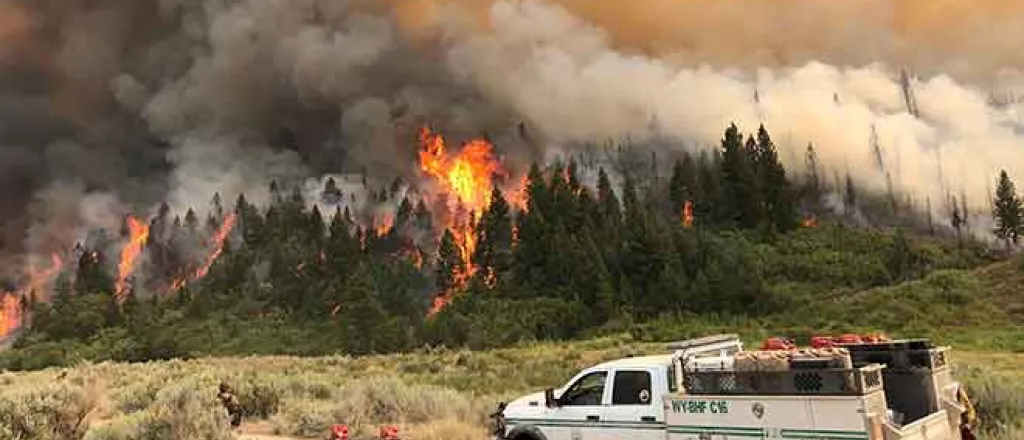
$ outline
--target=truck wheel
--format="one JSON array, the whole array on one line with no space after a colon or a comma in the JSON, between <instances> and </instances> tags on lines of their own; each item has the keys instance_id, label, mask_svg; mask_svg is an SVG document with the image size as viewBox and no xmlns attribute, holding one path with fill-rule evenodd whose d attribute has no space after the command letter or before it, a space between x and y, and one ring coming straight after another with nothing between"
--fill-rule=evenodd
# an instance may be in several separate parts
<instances>
[{"instance_id":1,"label":"truck wheel","mask_svg":"<svg viewBox=\"0 0 1024 440\"><path fill-rule=\"evenodd\" d=\"M520 427L510 433L509 440L547 440L547 437L535 427Z\"/></svg>"}]
</instances>

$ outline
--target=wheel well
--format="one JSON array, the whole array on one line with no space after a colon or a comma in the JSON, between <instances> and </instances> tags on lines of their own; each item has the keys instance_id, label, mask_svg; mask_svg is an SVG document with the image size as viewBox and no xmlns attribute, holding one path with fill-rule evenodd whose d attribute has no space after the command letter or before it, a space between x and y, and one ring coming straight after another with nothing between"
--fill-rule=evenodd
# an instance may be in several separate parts
<instances>
[{"instance_id":1,"label":"wheel well","mask_svg":"<svg viewBox=\"0 0 1024 440\"><path fill-rule=\"evenodd\" d=\"M547 440L547 437L534 426L520 426L513 430L508 438L510 440Z\"/></svg>"}]
</instances>

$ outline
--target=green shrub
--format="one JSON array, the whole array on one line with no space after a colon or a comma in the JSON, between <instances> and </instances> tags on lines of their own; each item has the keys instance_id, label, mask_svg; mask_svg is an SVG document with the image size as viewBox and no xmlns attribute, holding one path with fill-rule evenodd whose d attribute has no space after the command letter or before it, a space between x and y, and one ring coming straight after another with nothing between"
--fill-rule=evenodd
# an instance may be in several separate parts
<instances>
[{"instance_id":1,"label":"green shrub","mask_svg":"<svg viewBox=\"0 0 1024 440\"><path fill-rule=\"evenodd\" d=\"M197 380L191 379L173 384L159 392L154 403L147 411L148 418L139 416L138 439L195 440L232 440L226 412L217 400L207 397L209 393Z\"/></svg>"},{"instance_id":2,"label":"green shrub","mask_svg":"<svg viewBox=\"0 0 1024 440\"><path fill-rule=\"evenodd\" d=\"M3 438L45 440L76 440L82 438L88 427L87 418L98 408L99 396L95 388L63 382L24 389L19 392L0 396L0 426L4 426L10 437Z\"/></svg>"},{"instance_id":3,"label":"green shrub","mask_svg":"<svg viewBox=\"0 0 1024 440\"><path fill-rule=\"evenodd\" d=\"M275 377L274 378L258 377L251 377L247 380L234 388L247 416L266 418L271 416L279 410L282 398L285 393L285 387L283 383Z\"/></svg>"}]
</instances>

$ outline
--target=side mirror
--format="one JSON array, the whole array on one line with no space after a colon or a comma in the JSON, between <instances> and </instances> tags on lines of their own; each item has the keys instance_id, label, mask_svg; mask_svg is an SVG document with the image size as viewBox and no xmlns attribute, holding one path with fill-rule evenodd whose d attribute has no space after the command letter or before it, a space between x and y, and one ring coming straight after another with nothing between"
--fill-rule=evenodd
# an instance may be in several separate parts
<instances>
[{"instance_id":1,"label":"side mirror","mask_svg":"<svg viewBox=\"0 0 1024 440\"><path fill-rule=\"evenodd\" d=\"M547 388L545 391L545 405L549 408L554 408L559 406L559 402L554 396L554 388Z\"/></svg>"}]
</instances>

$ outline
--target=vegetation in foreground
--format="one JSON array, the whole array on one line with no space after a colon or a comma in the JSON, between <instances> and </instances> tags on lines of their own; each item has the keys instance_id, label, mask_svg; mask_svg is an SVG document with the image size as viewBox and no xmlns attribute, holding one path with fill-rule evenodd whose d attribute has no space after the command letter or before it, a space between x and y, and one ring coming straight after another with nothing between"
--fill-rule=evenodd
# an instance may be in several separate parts
<instances>
[{"instance_id":1,"label":"vegetation in foreground","mask_svg":"<svg viewBox=\"0 0 1024 440\"><path fill-rule=\"evenodd\" d=\"M249 419L266 419L280 435L322 439L331 423L346 423L354 427L354 438L372 436L381 424L399 423L404 439L476 440L486 437L486 416L499 401L564 382L580 368L609 359L664 351L662 343L636 342L626 335L573 343L540 343L483 352L437 349L390 356L296 358L286 357L214 358L188 361L167 361L138 364L84 364L71 368L0 374L0 438L54 440L231 439L226 414L215 398L218 381L226 380L236 387ZM1024 421L1024 357L973 351L954 351L957 374L963 377L981 415L983 439L1019 439Z\"/></svg>"}]
</instances>

